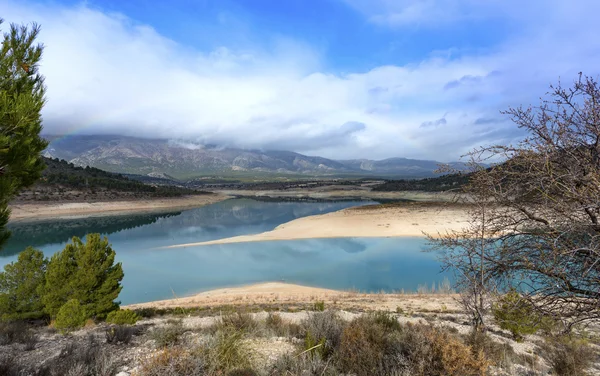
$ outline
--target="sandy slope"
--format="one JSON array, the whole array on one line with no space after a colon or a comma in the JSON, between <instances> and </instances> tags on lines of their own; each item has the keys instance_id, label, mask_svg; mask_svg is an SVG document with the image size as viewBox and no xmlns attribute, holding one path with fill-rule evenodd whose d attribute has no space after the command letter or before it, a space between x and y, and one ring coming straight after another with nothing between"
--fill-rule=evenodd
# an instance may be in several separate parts
<instances>
[{"instance_id":1,"label":"sandy slope","mask_svg":"<svg viewBox=\"0 0 600 376\"><path fill-rule=\"evenodd\" d=\"M124 201L99 202L37 203L11 204L12 211L10 220L13 222L34 221L39 219L58 218L74 218L90 216L124 214L136 212L146 212L183 209L201 206L214 203L229 198L229 196L218 194L190 196L174 198L164 198Z\"/></svg>"},{"instance_id":2,"label":"sandy slope","mask_svg":"<svg viewBox=\"0 0 600 376\"><path fill-rule=\"evenodd\" d=\"M368 207L352 208L326 214L300 218L281 225L271 231L253 235L245 235L204 242L175 245L165 248L177 248L190 246L247 242L317 238L356 237L388 237L421 236L425 233L434 235L449 230L459 230L467 225L468 216L464 208L457 206L407 204L399 206L385 207Z\"/></svg>"},{"instance_id":3,"label":"sandy slope","mask_svg":"<svg viewBox=\"0 0 600 376\"><path fill-rule=\"evenodd\" d=\"M225 305L267 305L274 306L279 305L290 306L311 304L318 301L323 301L327 307L334 306L339 309L345 308L378 310L382 309L394 311L399 307L405 311L416 311L459 310L454 294L428 294L424 295L412 294L387 294L383 293L371 294L366 294L354 291L340 291L276 282L269 282L245 286L212 290L188 297L130 305L125 308L132 309L147 308L204 307L211 307Z\"/></svg>"}]
</instances>

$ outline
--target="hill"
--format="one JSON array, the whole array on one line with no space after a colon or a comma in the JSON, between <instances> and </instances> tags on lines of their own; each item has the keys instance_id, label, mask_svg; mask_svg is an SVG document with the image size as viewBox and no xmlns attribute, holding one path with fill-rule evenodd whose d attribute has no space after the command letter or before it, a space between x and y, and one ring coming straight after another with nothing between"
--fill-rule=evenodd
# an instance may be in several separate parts
<instances>
[{"instance_id":1,"label":"hill","mask_svg":"<svg viewBox=\"0 0 600 376\"><path fill-rule=\"evenodd\" d=\"M392 158L380 161L366 160L335 160L314 156L308 156L289 151L257 150L249 150L219 147L214 145L200 145L161 139L147 139L117 136L79 135L66 137L46 136L50 143L45 152L46 157L64 159L77 166L90 166L117 173L145 175L157 178L174 178L184 180L200 177L233 177L251 179L270 177L286 177L298 179L307 176L344 177L355 177L422 178L435 176L434 171L438 168L439 162L402 158Z\"/></svg>"},{"instance_id":2,"label":"hill","mask_svg":"<svg viewBox=\"0 0 600 376\"><path fill-rule=\"evenodd\" d=\"M39 182L31 188L20 193L16 201L31 201L66 200L132 198L170 197L205 193L180 186L173 185L174 181L168 180L172 185L152 185L128 178L123 175L104 171L98 168L77 166L64 160L54 159L44 157L46 167Z\"/></svg>"}]
</instances>

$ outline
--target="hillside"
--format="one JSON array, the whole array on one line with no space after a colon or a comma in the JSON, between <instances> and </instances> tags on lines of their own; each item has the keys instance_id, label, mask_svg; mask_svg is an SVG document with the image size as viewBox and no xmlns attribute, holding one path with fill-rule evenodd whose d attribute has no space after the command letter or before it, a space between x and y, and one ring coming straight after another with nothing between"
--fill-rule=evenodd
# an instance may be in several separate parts
<instances>
[{"instance_id":1,"label":"hillside","mask_svg":"<svg viewBox=\"0 0 600 376\"><path fill-rule=\"evenodd\" d=\"M249 179L281 176L298 179L303 176L417 178L432 177L440 162L400 158L392 158L380 161L366 160L344 160L340 161L314 156L308 156L289 151L248 150L220 147L213 145L200 145L157 139L146 139L118 136L103 136L91 135L66 137L46 136L50 143L45 152L46 157L64 159L77 166L89 166L112 172L131 174L146 175L157 178L174 178L186 180L198 177L241 177Z\"/></svg>"},{"instance_id":2,"label":"hillside","mask_svg":"<svg viewBox=\"0 0 600 376\"><path fill-rule=\"evenodd\" d=\"M119 174L107 172L97 168L76 166L64 160L54 159L44 157L46 167L39 182L31 188L21 192L16 201L44 201L94 199L137 198L168 197L176 197L186 195L204 193L191 189L170 185L149 185L139 181L133 180Z\"/></svg>"},{"instance_id":3,"label":"hillside","mask_svg":"<svg viewBox=\"0 0 600 376\"><path fill-rule=\"evenodd\" d=\"M371 190L375 191L385 192L402 191L415 191L440 192L456 190L468 183L469 178L469 174L450 174L433 178L417 179L390 180L376 186Z\"/></svg>"}]
</instances>

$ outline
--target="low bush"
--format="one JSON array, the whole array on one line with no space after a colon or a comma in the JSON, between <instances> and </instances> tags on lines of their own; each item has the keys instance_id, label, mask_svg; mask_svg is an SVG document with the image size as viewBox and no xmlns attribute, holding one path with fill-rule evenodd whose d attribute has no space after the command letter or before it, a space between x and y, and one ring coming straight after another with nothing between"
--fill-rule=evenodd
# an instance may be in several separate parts
<instances>
[{"instance_id":1,"label":"low bush","mask_svg":"<svg viewBox=\"0 0 600 376\"><path fill-rule=\"evenodd\" d=\"M272 331L276 336L281 337L290 337L297 338L302 337L303 333L302 327L298 324L290 322L284 321L278 313L269 313L265 320L265 324L266 328Z\"/></svg>"},{"instance_id":2,"label":"low bush","mask_svg":"<svg viewBox=\"0 0 600 376\"><path fill-rule=\"evenodd\" d=\"M134 325L141 318L135 312L131 310L126 309L124 310L116 310L111 312L107 315L106 322L118 325Z\"/></svg>"},{"instance_id":3,"label":"low bush","mask_svg":"<svg viewBox=\"0 0 600 376\"><path fill-rule=\"evenodd\" d=\"M189 351L178 347L174 347L161 350L142 362L136 375L141 376L198 376L205 375L205 365L202 359L195 356Z\"/></svg>"},{"instance_id":4,"label":"low bush","mask_svg":"<svg viewBox=\"0 0 600 376\"><path fill-rule=\"evenodd\" d=\"M561 336L557 337L550 337L542 347L545 357L550 363L553 373L559 376L584 376L588 375L587 370L598 357L598 356L588 344L585 340L573 338L568 336Z\"/></svg>"},{"instance_id":5,"label":"low bush","mask_svg":"<svg viewBox=\"0 0 600 376\"><path fill-rule=\"evenodd\" d=\"M28 325L26 323L19 321L7 322L4 323L0 322L0 345L9 345L15 343L23 344L25 345L24 349L28 351L34 349L37 342L38 342L38 338Z\"/></svg>"},{"instance_id":6,"label":"low bush","mask_svg":"<svg viewBox=\"0 0 600 376\"><path fill-rule=\"evenodd\" d=\"M55 327L63 333L78 329L84 326L86 322L87 318L84 309L80 304L79 300L75 299L71 299L60 308L57 314L55 322Z\"/></svg>"},{"instance_id":7,"label":"low bush","mask_svg":"<svg viewBox=\"0 0 600 376\"><path fill-rule=\"evenodd\" d=\"M248 333L253 332L258 328L258 323L253 317L250 313L238 312L232 312L221 315L217 324L217 327L225 330L229 330L242 331Z\"/></svg>"},{"instance_id":8,"label":"low bush","mask_svg":"<svg viewBox=\"0 0 600 376\"><path fill-rule=\"evenodd\" d=\"M352 321L344 330L340 347L334 356L339 370L345 373L360 376L365 375L394 375L413 374L426 376L443 375L453 375L458 376L481 375L485 373L490 364L482 351L474 353L471 347L464 344L460 338L446 330L423 325L398 325L393 316L377 313L362 316Z\"/></svg>"},{"instance_id":9,"label":"low bush","mask_svg":"<svg viewBox=\"0 0 600 376\"><path fill-rule=\"evenodd\" d=\"M382 367L387 350L389 346L389 340L390 336L386 332L385 327L369 317L359 317L351 322L344 330L338 353L338 365L341 371L359 376L376 375L382 374Z\"/></svg>"},{"instance_id":10,"label":"low bush","mask_svg":"<svg viewBox=\"0 0 600 376\"><path fill-rule=\"evenodd\" d=\"M494 340L488 335L484 333L473 330L468 334L463 337L466 345L470 346L472 350L472 354L476 355L482 352L490 362L497 366L504 368L509 368L518 358L510 344L506 343L500 343Z\"/></svg>"},{"instance_id":11,"label":"low bush","mask_svg":"<svg viewBox=\"0 0 600 376\"><path fill-rule=\"evenodd\" d=\"M307 319L303 320L301 325L305 334L305 351L323 341L322 348L318 351L323 355L327 355L332 353L334 349L338 348L341 342L342 334L346 323L340 318L336 312L332 311L325 311L310 314Z\"/></svg>"},{"instance_id":12,"label":"low bush","mask_svg":"<svg viewBox=\"0 0 600 376\"><path fill-rule=\"evenodd\" d=\"M155 328L151 333L151 337L155 342L156 346L160 348L170 346L175 344L179 342L180 337L184 332L183 326L179 323L174 323L161 327Z\"/></svg>"},{"instance_id":13,"label":"low bush","mask_svg":"<svg viewBox=\"0 0 600 376\"><path fill-rule=\"evenodd\" d=\"M536 333L540 329L541 316L535 312L533 307L530 303L523 299L521 295L514 290L512 290L499 298L497 302L493 304L492 311L496 322L502 329L509 330L517 342L523 341L524 335Z\"/></svg>"},{"instance_id":14,"label":"low bush","mask_svg":"<svg viewBox=\"0 0 600 376\"><path fill-rule=\"evenodd\" d=\"M115 325L106 329L105 336L107 343L121 343L126 344L130 343L133 336L138 334L139 330L135 327L123 325Z\"/></svg>"},{"instance_id":15,"label":"low bush","mask_svg":"<svg viewBox=\"0 0 600 376\"><path fill-rule=\"evenodd\" d=\"M296 355L290 354L285 354L277 359L271 366L268 375L275 375L300 376L337 376L340 374L331 362L325 361L318 357L314 357L307 354Z\"/></svg>"}]
</instances>

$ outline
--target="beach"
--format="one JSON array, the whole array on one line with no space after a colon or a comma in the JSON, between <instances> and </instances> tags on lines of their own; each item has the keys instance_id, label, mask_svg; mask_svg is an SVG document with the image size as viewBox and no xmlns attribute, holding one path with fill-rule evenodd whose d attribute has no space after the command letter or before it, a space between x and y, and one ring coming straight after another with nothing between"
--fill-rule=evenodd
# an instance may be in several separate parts
<instances>
[{"instance_id":1,"label":"beach","mask_svg":"<svg viewBox=\"0 0 600 376\"><path fill-rule=\"evenodd\" d=\"M11 211L10 222L26 222L56 218L56 219L79 218L93 216L116 215L133 213L156 212L171 210L187 209L215 203L231 197L223 194L206 194L171 198L165 198L130 200L86 202L74 202L14 203L10 205Z\"/></svg>"},{"instance_id":2,"label":"beach","mask_svg":"<svg viewBox=\"0 0 600 376\"><path fill-rule=\"evenodd\" d=\"M435 236L439 233L444 233L448 231L458 231L468 225L468 214L465 207L457 205L451 205L427 203L408 203L396 205L378 205L350 208L330 213L299 218L283 224L270 231L257 234L232 237L203 242L172 245L164 248L178 248L192 246L248 242L326 238L363 237L409 237L429 235Z\"/></svg>"},{"instance_id":3,"label":"beach","mask_svg":"<svg viewBox=\"0 0 600 376\"><path fill-rule=\"evenodd\" d=\"M444 294L382 293L364 293L357 291L342 291L278 282L267 282L256 284L227 288L221 288L196 294L191 296L129 305L122 308L133 309L151 308L158 309L187 308L196 307L243 306L280 306L301 308L305 305L317 302L322 302L328 307L334 306L338 309L363 309L397 311L399 306L403 311L433 311L443 309L447 311L455 311L460 309L456 299L457 295L448 293Z\"/></svg>"}]
</instances>

